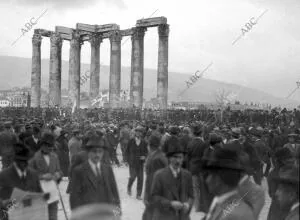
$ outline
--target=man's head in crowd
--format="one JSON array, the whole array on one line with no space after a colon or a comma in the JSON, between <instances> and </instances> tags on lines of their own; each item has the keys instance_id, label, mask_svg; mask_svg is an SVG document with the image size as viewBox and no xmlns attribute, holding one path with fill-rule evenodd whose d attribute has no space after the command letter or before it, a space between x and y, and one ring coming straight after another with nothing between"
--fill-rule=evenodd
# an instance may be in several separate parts
<instances>
[{"instance_id":1,"label":"man's head in crowd","mask_svg":"<svg viewBox=\"0 0 300 220\"><path fill-rule=\"evenodd\" d=\"M158 149L160 145L160 137L156 135L151 135L149 138L149 146L151 151L154 151Z\"/></svg>"},{"instance_id":2,"label":"man's head in crowd","mask_svg":"<svg viewBox=\"0 0 300 220\"><path fill-rule=\"evenodd\" d=\"M102 160L106 146L105 147L105 142L103 137L101 137L95 133L94 134L90 136L85 146L86 152L87 150L88 157L92 162L96 164L100 162Z\"/></svg>"},{"instance_id":3,"label":"man's head in crowd","mask_svg":"<svg viewBox=\"0 0 300 220\"><path fill-rule=\"evenodd\" d=\"M169 152L166 153L166 155L169 161L169 165L175 169L177 169L181 168L184 160L185 153L186 153L183 148L178 141L174 140L169 141L173 143L169 143L174 147L171 148Z\"/></svg>"},{"instance_id":4,"label":"man's head in crowd","mask_svg":"<svg viewBox=\"0 0 300 220\"><path fill-rule=\"evenodd\" d=\"M143 135L143 127L139 126L137 126L137 128L135 130L135 136L137 139L141 139Z\"/></svg>"},{"instance_id":5,"label":"man's head in crowd","mask_svg":"<svg viewBox=\"0 0 300 220\"><path fill-rule=\"evenodd\" d=\"M205 158L205 165L204 167L206 171L205 174L205 180L209 190L211 193L218 196L230 191L234 190L237 186L241 178L243 171L242 165L239 157L237 152L232 150L220 148L215 151L207 158Z\"/></svg>"},{"instance_id":6,"label":"man's head in crowd","mask_svg":"<svg viewBox=\"0 0 300 220\"><path fill-rule=\"evenodd\" d=\"M30 158L30 152L28 148L24 145L21 143L16 143L14 146L15 152L14 161L16 165L22 172L26 169L28 165L28 161Z\"/></svg>"},{"instance_id":7,"label":"man's head in crowd","mask_svg":"<svg viewBox=\"0 0 300 220\"><path fill-rule=\"evenodd\" d=\"M40 138L40 133L41 135L40 128L36 126L35 126L33 128L33 136L38 139Z\"/></svg>"},{"instance_id":8,"label":"man's head in crowd","mask_svg":"<svg viewBox=\"0 0 300 220\"><path fill-rule=\"evenodd\" d=\"M48 132L47 132L43 134L40 142L41 150L42 154L48 155L49 154L54 150L55 144L55 139L53 134Z\"/></svg>"}]
</instances>

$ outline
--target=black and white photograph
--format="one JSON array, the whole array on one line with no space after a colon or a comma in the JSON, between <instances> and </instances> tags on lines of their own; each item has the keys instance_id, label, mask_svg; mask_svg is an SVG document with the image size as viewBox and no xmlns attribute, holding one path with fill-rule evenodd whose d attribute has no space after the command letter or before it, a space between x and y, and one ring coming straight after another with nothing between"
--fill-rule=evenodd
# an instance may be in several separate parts
<instances>
[{"instance_id":1,"label":"black and white photograph","mask_svg":"<svg viewBox=\"0 0 300 220\"><path fill-rule=\"evenodd\" d=\"M299 220L300 109L300 0L56 0L0 0L0 220Z\"/></svg>"}]
</instances>

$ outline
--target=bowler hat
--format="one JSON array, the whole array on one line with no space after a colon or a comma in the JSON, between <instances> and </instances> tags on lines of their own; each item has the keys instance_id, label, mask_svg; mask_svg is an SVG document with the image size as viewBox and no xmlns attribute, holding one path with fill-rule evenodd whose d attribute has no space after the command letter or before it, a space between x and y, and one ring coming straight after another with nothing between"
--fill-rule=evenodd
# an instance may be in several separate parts
<instances>
[{"instance_id":1,"label":"bowler hat","mask_svg":"<svg viewBox=\"0 0 300 220\"><path fill-rule=\"evenodd\" d=\"M43 144L47 144L53 146L55 143L55 139L54 135L48 132L47 132L43 134L41 140L40 144L42 145Z\"/></svg>"},{"instance_id":2,"label":"bowler hat","mask_svg":"<svg viewBox=\"0 0 300 220\"><path fill-rule=\"evenodd\" d=\"M209 141L211 145L218 144L216 143L221 143L222 141L222 137L218 135L215 133L210 133L209 136Z\"/></svg>"},{"instance_id":3,"label":"bowler hat","mask_svg":"<svg viewBox=\"0 0 300 220\"><path fill-rule=\"evenodd\" d=\"M30 151L24 144L20 143L15 143L17 144L14 144L15 153L14 158L16 160L22 160L26 161L29 160L31 155L30 156Z\"/></svg>"},{"instance_id":4,"label":"bowler hat","mask_svg":"<svg viewBox=\"0 0 300 220\"><path fill-rule=\"evenodd\" d=\"M159 147L160 143L160 137L156 135L151 135L149 138L149 145L152 147Z\"/></svg>"},{"instance_id":5,"label":"bowler hat","mask_svg":"<svg viewBox=\"0 0 300 220\"><path fill-rule=\"evenodd\" d=\"M178 127L179 126L171 126L169 129L170 133L174 135L175 135L179 134L180 130Z\"/></svg>"},{"instance_id":6,"label":"bowler hat","mask_svg":"<svg viewBox=\"0 0 300 220\"><path fill-rule=\"evenodd\" d=\"M223 149L224 148L217 148L213 153L209 154L207 158L204 157L203 160L207 162L204 163L203 169L223 169L238 170L243 171L246 169L245 168L242 164L242 162L237 151L234 151L227 148Z\"/></svg>"},{"instance_id":7,"label":"bowler hat","mask_svg":"<svg viewBox=\"0 0 300 220\"><path fill-rule=\"evenodd\" d=\"M168 145L172 146L170 147L169 148L167 153L166 151L166 155L167 157L171 157L175 154L181 153L185 154L187 153L181 144L175 139L171 139L168 143Z\"/></svg>"},{"instance_id":8,"label":"bowler hat","mask_svg":"<svg viewBox=\"0 0 300 220\"><path fill-rule=\"evenodd\" d=\"M107 146L103 137L102 137L98 135L94 134L89 137L85 146L85 149L88 150L95 148L101 148L106 149L107 147Z\"/></svg>"}]
</instances>

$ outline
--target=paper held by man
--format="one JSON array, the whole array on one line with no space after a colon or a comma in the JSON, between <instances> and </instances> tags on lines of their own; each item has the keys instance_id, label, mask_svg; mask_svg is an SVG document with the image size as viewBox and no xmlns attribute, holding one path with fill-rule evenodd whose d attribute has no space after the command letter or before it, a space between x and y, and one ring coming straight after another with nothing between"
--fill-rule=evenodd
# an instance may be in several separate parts
<instances>
[{"instance_id":1,"label":"paper held by man","mask_svg":"<svg viewBox=\"0 0 300 220\"><path fill-rule=\"evenodd\" d=\"M50 197L47 202L48 202L48 204L52 203L59 200L59 194L58 190L57 185L54 180L47 181L45 180L41 180L40 183L44 193L49 193L50 195Z\"/></svg>"},{"instance_id":2,"label":"paper held by man","mask_svg":"<svg viewBox=\"0 0 300 220\"><path fill-rule=\"evenodd\" d=\"M11 194L12 205L8 210L8 215L10 220L20 220L18 219L27 220L48 220L48 205L44 195L44 193L34 193L21 190L17 188L14 188L12 195Z\"/></svg>"}]
</instances>

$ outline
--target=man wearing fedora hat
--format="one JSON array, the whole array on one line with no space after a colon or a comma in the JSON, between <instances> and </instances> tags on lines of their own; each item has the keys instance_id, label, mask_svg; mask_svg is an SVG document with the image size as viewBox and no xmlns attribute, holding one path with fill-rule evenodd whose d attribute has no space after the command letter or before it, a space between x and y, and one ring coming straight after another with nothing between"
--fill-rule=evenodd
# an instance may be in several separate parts
<instances>
[{"instance_id":1,"label":"man wearing fedora hat","mask_svg":"<svg viewBox=\"0 0 300 220\"><path fill-rule=\"evenodd\" d=\"M238 187L244 167L243 167L237 152L229 149L224 144L224 148L217 149L216 151L207 158L204 158L205 162L203 168L207 171L205 175L205 180L209 190L215 196L211 204L208 212L204 220L238 220L242 219L247 220L255 220L254 214L250 206L243 199L248 192L243 195L240 194Z\"/></svg>"},{"instance_id":2,"label":"man wearing fedora hat","mask_svg":"<svg viewBox=\"0 0 300 220\"><path fill-rule=\"evenodd\" d=\"M159 147L160 145L160 136L155 135L151 135L149 138L149 143L150 151L145 163L146 178L145 185L144 199L145 207L146 205L145 210L143 214L143 220L152 220L153 214L153 203L151 195L151 188L153 180L154 173L158 170L164 168L168 165L168 163L167 159L164 154Z\"/></svg>"},{"instance_id":3,"label":"man wearing fedora hat","mask_svg":"<svg viewBox=\"0 0 300 220\"><path fill-rule=\"evenodd\" d=\"M13 145L18 142L17 141L18 139L16 135L14 134L11 121L8 121L4 123L5 130L0 133L0 144L1 142L0 151L0 155L2 158L2 164L3 168L7 168L8 167L13 163L13 158L14 152Z\"/></svg>"},{"instance_id":4,"label":"man wearing fedora hat","mask_svg":"<svg viewBox=\"0 0 300 220\"><path fill-rule=\"evenodd\" d=\"M281 169L277 178L278 184L279 184L277 189L275 195L279 203L279 205L283 213L284 220L299 220L299 167L295 166L286 166Z\"/></svg>"},{"instance_id":5,"label":"man wearing fedora hat","mask_svg":"<svg viewBox=\"0 0 300 220\"><path fill-rule=\"evenodd\" d=\"M72 173L71 179L70 204L72 210L78 207L89 204L99 203L103 203L115 205L120 208L120 200L117 186L114 173L110 165L102 162L102 158L107 147L104 138L96 134L92 134L89 138L85 146L87 152L88 160L84 162L80 165L75 167Z\"/></svg>"},{"instance_id":6,"label":"man wearing fedora hat","mask_svg":"<svg viewBox=\"0 0 300 220\"><path fill-rule=\"evenodd\" d=\"M138 200L142 200L141 196L143 187L144 163L148 153L147 144L143 137L143 134L144 130L142 126L137 126L135 130L135 137L131 139L128 143L127 150L127 155L129 167L129 175L130 175L127 186L127 192L130 196L132 194L131 189L134 182L137 177L137 192L136 197Z\"/></svg>"},{"instance_id":7,"label":"man wearing fedora hat","mask_svg":"<svg viewBox=\"0 0 300 220\"><path fill-rule=\"evenodd\" d=\"M153 216L153 220L188 220L190 219L189 215L192 208L194 198L193 191L192 176L190 172L182 168L182 164L186 153L183 148L178 141L172 140L170 144L174 147L168 151L166 155L169 161L169 166L165 168L158 170L154 175L151 191L151 195L153 203L154 209Z\"/></svg>"},{"instance_id":8,"label":"man wearing fedora hat","mask_svg":"<svg viewBox=\"0 0 300 220\"><path fill-rule=\"evenodd\" d=\"M55 138L53 134L45 132L43 135L40 142L40 149L29 162L30 167L37 171L41 180L48 181L54 180L57 184L58 183L60 182L63 176L63 174L61 170L59 160L57 155L54 151L55 142ZM58 201L55 201L55 202L48 204L49 220L55 220L57 219L58 209Z\"/></svg>"},{"instance_id":9,"label":"man wearing fedora hat","mask_svg":"<svg viewBox=\"0 0 300 220\"><path fill-rule=\"evenodd\" d=\"M20 189L24 191L37 192L42 192L39 180L38 173L32 169L28 167L28 161L30 158L30 153L29 149L25 147L22 143L17 143L14 145L15 151L13 164L7 168L3 169L0 173L0 219L7 220L7 208L11 202L11 196L14 188Z\"/></svg>"}]
</instances>

